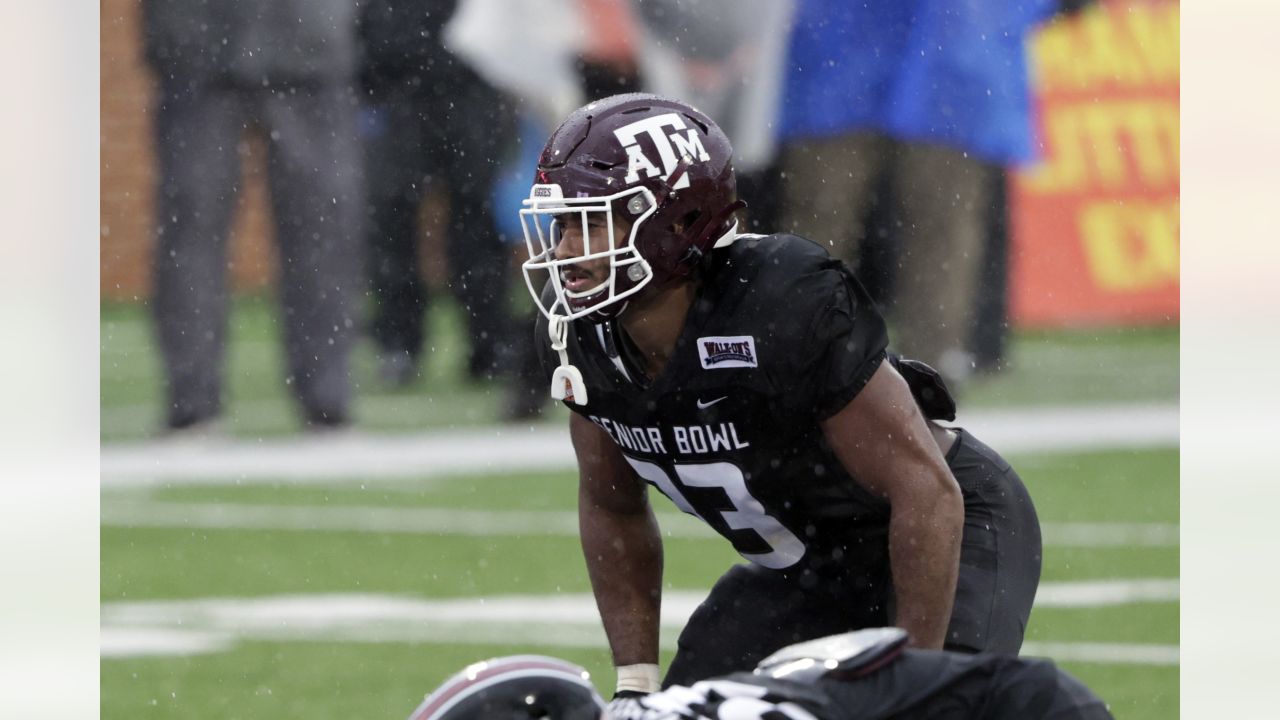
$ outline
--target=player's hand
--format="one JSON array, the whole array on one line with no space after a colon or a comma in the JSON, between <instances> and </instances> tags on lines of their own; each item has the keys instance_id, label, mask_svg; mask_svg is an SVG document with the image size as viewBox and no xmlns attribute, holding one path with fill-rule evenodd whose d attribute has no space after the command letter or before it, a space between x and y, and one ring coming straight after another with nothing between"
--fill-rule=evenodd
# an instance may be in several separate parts
<instances>
[{"instance_id":1,"label":"player's hand","mask_svg":"<svg viewBox=\"0 0 1280 720\"><path fill-rule=\"evenodd\" d=\"M616 692L608 705L608 720L642 720L645 716L646 710L639 700L649 694L632 690L624 690Z\"/></svg>"}]
</instances>

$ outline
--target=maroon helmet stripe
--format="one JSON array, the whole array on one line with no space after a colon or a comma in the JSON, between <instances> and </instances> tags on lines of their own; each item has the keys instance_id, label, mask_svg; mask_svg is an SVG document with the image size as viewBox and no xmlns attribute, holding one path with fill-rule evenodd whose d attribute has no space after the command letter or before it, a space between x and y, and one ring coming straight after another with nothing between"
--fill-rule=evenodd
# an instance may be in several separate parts
<instances>
[{"instance_id":1,"label":"maroon helmet stripe","mask_svg":"<svg viewBox=\"0 0 1280 720\"><path fill-rule=\"evenodd\" d=\"M411 716L409 720L426 720L442 709L451 706L474 690L491 685L505 676L524 677L537 676L571 678L581 682L584 687L593 689L591 685L581 677L581 671L566 663L562 664L535 658L514 658L489 665L472 676L461 674L433 693Z\"/></svg>"}]
</instances>

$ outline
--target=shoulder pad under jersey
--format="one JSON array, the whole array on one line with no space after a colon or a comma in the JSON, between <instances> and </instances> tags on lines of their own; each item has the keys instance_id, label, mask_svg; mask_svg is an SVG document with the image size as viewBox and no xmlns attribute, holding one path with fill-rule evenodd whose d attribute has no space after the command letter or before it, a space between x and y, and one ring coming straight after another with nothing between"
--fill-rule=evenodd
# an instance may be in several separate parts
<instances>
[{"instance_id":1,"label":"shoulder pad under jersey","mask_svg":"<svg viewBox=\"0 0 1280 720\"><path fill-rule=\"evenodd\" d=\"M835 673L848 677L870 673L895 659L901 654L908 640L907 632L899 628L890 627L861 630L829 636L788 646L774 653L759 663L753 674L802 682L809 682L823 676Z\"/></svg>"}]
</instances>

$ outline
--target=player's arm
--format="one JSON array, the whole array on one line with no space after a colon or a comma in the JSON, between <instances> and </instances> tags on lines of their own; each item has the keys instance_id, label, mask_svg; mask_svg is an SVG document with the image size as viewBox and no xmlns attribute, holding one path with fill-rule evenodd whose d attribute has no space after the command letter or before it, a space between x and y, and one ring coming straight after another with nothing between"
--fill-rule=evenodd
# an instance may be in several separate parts
<instances>
[{"instance_id":1,"label":"player's arm","mask_svg":"<svg viewBox=\"0 0 1280 720\"><path fill-rule=\"evenodd\" d=\"M889 552L897 605L896 624L909 632L913 646L939 649L943 646L955 595L964 516L962 495L904 380L887 361L882 363L859 393L845 407L822 423L825 438L849 473L864 486L890 503Z\"/></svg>"},{"instance_id":2,"label":"player's arm","mask_svg":"<svg viewBox=\"0 0 1280 720\"><path fill-rule=\"evenodd\" d=\"M627 463L608 434L585 418L571 414L570 432L579 466L579 520L581 541L595 597L616 665L656 664L658 660L658 635L663 553L659 529L647 498L646 485Z\"/></svg>"}]
</instances>

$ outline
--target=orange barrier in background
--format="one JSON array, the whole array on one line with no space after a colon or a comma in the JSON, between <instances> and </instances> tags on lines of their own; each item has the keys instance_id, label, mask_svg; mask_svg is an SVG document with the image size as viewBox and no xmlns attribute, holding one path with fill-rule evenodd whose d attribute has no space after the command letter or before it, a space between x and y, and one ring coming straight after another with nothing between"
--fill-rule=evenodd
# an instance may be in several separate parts
<instances>
[{"instance_id":1,"label":"orange barrier in background","mask_svg":"<svg viewBox=\"0 0 1280 720\"><path fill-rule=\"evenodd\" d=\"M1053 22L1037 35L1031 48L1039 114L1040 163L1016 174L1011 187L1011 316L1019 326L1036 326L1176 322L1179 316L1179 4L1170 0L1141 2L1104 2L1075 18Z\"/></svg>"}]
</instances>

